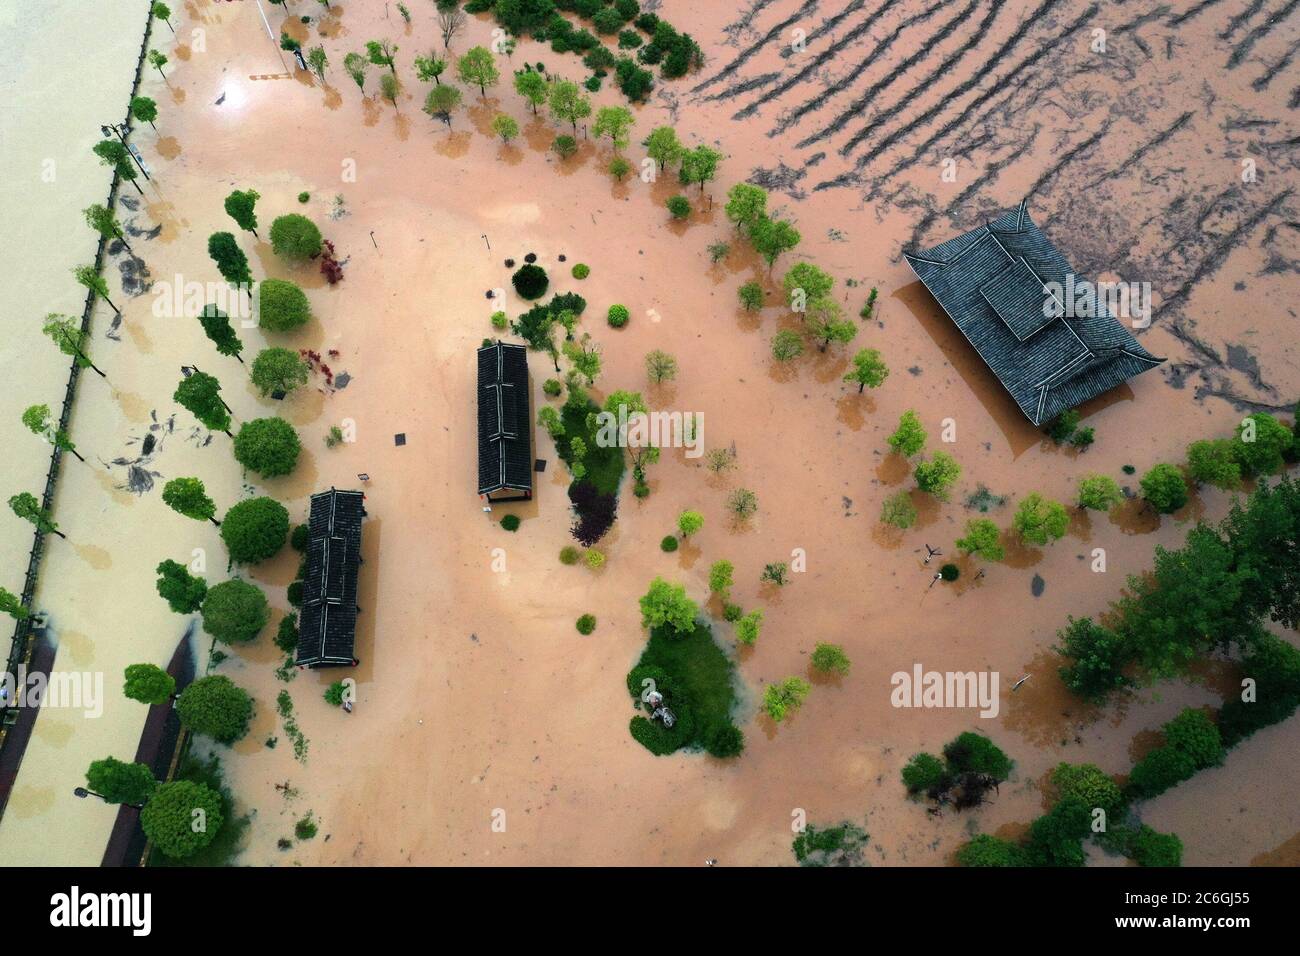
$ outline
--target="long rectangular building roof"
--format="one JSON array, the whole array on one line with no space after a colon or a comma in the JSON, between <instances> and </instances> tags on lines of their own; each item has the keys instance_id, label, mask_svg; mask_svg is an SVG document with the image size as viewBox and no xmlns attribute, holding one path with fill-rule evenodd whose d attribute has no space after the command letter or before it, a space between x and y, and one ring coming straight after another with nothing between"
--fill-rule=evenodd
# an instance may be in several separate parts
<instances>
[{"instance_id":1,"label":"long rectangular building roof","mask_svg":"<svg viewBox=\"0 0 1300 956\"><path fill-rule=\"evenodd\" d=\"M298 666L349 665L355 662L354 652L362 521L366 514L361 491L330 490L312 495L308 523L308 541L298 642L295 661Z\"/></svg>"},{"instance_id":2,"label":"long rectangular building roof","mask_svg":"<svg viewBox=\"0 0 1300 956\"><path fill-rule=\"evenodd\" d=\"M532 493L531 421L526 346L495 342L478 350L478 493L482 495L507 489Z\"/></svg>"},{"instance_id":3,"label":"long rectangular building roof","mask_svg":"<svg viewBox=\"0 0 1300 956\"><path fill-rule=\"evenodd\" d=\"M1040 425L1164 361L1150 354L1100 300L1093 316L1073 316L1048 284L1069 289L1074 270L1028 215L1026 201L1019 206L980 227L930 249L904 255L913 270L1033 424Z\"/></svg>"}]
</instances>

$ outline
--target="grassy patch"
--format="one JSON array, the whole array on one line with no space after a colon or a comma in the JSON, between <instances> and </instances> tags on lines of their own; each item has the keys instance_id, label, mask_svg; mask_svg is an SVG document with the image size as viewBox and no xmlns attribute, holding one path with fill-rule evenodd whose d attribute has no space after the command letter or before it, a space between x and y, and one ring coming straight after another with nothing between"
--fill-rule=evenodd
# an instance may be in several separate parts
<instances>
[{"instance_id":1,"label":"grassy patch","mask_svg":"<svg viewBox=\"0 0 1300 956\"><path fill-rule=\"evenodd\" d=\"M586 468L586 475L582 480L593 485L602 493L616 495L625 469L625 454L621 446L601 447L597 442L597 428L588 426L588 416L599 414L600 408L589 399L584 405L575 406L567 401L561 410L561 417L566 433L556 441L558 452L567 465L573 465L570 442L573 437L580 437L586 445L587 452L583 461Z\"/></svg>"},{"instance_id":2,"label":"grassy patch","mask_svg":"<svg viewBox=\"0 0 1300 956\"><path fill-rule=\"evenodd\" d=\"M650 678L678 719L671 730L641 714L631 720L632 736L654 753L665 754L684 748L717 749L723 737L735 733L731 716L736 700L734 663L714 641L708 625L698 621L691 634L679 635L669 627L654 629L637 665L628 675L628 688L634 697L641 698L644 688L642 679Z\"/></svg>"},{"instance_id":3,"label":"grassy patch","mask_svg":"<svg viewBox=\"0 0 1300 956\"><path fill-rule=\"evenodd\" d=\"M215 867L231 865L240 850L249 821L247 816L236 816L233 798L225 783L219 760L214 756L204 760L188 752L179 765L175 778L205 785L220 794L224 823L211 843L191 856L182 860L173 859L160 852L150 851L148 865L159 867Z\"/></svg>"}]
</instances>

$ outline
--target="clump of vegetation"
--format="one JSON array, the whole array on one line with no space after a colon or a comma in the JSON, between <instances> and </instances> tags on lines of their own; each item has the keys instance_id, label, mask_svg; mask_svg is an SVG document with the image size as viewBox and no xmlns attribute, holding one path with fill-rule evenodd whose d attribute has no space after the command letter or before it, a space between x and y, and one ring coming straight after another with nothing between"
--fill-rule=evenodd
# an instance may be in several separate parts
<instances>
[{"instance_id":1,"label":"clump of vegetation","mask_svg":"<svg viewBox=\"0 0 1300 956\"><path fill-rule=\"evenodd\" d=\"M211 675L194 680L176 700L176 712L183 726L195 733L211 737L220 743L233 744L245 736L252 716L253 702L247 693L223 675Z\"/></svg>"},{"instance_id":2,"label":"clump of vegetation","mask_svg":"<svg viewBox=\"0 0 1300 956\"><path fill-rule=\"evenodd\" d=\"M273 250L278 256L293 261L302 261L318 255L321 250L322 236L317 226L308 218L299 214L288 214L276 218L273 222L270 231L270 239Z\"/></svg>"},{"instance_id":3,"label":"clump of vegetation","mask_svg":"<svg viewBox=\"0 0 1300 956\"><path fill-rule=\"evenodd\" d=\"M594 630L598 621L595 616L588 613L581 616L577 619L575 626L579 633L585 636L590 635Z\"/></svg>"},{"instance_id":4,"label":"clump of vegetation","mask_svg":"<svg viewBox=\"0 0 1300 956\"><path fill-rule=\"evenodd\" d=\"M994 790L1010 776L1013 763L1000 748L984 735L966 731L943 747L943 759L923 752L914 755L902 770L902 779L909 795L923 795L941 805L950 804L958 810L979 805L989 790Z\"/></svg>"},{"instance_id":5,"label":"clump of vegetation","mask_svg":"<svg viewBox=\"0 0 1300 956\"><path fill-rule=\"evenodd\" d=\"M819 642L815 647L811 660L812 666L815 670L824 674L836 674L840 676L846 676L850 670L850 661L844 649L839 645L823 642Z\"/></svg>"},{"instance_id":6,"label":"clump of vegetation","mask_svg":"<svg viewBox=\"0 0 1300 956\"><path fill-rule=\"evenodd\" d=\"M571 275L578 280L582 280L588 277L590 273L590 267L584 263L576 263L571 270Z\"/></svg>"},{"instance_id":7,"label":"clump of vegetation","mask_svg":"<svg viewBox=\"0 0 1300 956\"><path fill-rule=\"evenodd\" d=\"M503 516L500 522L502 528L507 531L512 532L517 531L521 524L521 520L518 515L512 514L508 514Z\"/></svg>"},{"instance_id":8,"label":"clump of vegetation","mask_svg":"<svg viewBox=\"0 0 1300 956\"><path fill-rule=\"evenodd\" d=\"M738 298L741 305L746 311L756 311L763 307L765 295L762 285L754 280L740 286L738 290Z\"/></svg>"},{"instance_id":9,"label":"clump of vegetation","mask_svg":"<svg viewBox=\"0 0 1300 956\"><path fill-rule=\"evenodd\" d=\"M778 724L802 706L812 686L801 678L792 676L768 685L765 689L761 709L766 714Z\"/></svg>"},{"instance_id":10,"label":"clump of vegetation","mask_svg":"<svg viewBox=\"0 0 1300 956\"><path fill-rule=\"evenodd\" d=\"M666 200L666 206L674 219L683 220L690 216L692 209L691 205L688 199L681 195L675 195Z\"/></svg>"},{"instance_id":11,"label":"clump of vegetation","mask_svg":"<svg viewBox=\"0 0 1300 956\"><path fill-rule=\"evenodd\" d=\"M899 491L883 500L880 519L882 523L900 530L905 530L913 525L918 517L918 511L912 502L910 493L906 491Z\"/></svg>"},{"instance_id":12,"label":"clump of vegetation","mask_svg":"<svg viewBox=\"0 0 1300 956\"><path fill-rule=\"evenodd\" d=\"M632 718L630 728L633 737L654 754L663 755L682 749L703 749L718 758L737 757L743 750L743 734L730 717L736 702L734 664L715 642L706 624L692 620L684 631L666 623L652 628L650 638L638 662L627 676L628 691L639 701L644 712ZM652 717L647 699L652 690L663 695L663 703L674 715L673 727L667 727L661 719Z\"/></svg>"},{"instance_id":13,"label":"clump of vegetation","mask_svg":"<svg viewBox=\"0 0 1300 956\"><path fill-rule=\"evenodd\" d=\"M305 816L296 822L294 830L296 838L301 841L305 841L313 839L318 834L318 828L313 816L312 812L309 811Z\"/></svg>"},{"instance_id":14,"label":"clump of vegetation","mask_svg":"<svg viewBox=\"0 0 1300 956\"><path fill-rule=\"evenodd\" d=\"M517 293L525 300L534 300L540 298L547 290L549 283L549 279L544 269L533 263L527 263L512 275L512 283Z\"/></svg>"},{"instance_id":15,"label":"clump of vegetation","mask_svg":"<svg viewBox=\"0 0 1300 956\"><path fill-rule=\"evenodd\" d=\"M571 566L577 564L581 556L579 549L573 546L564 546L559 553L559 558L562 564Z\"/></svg>"},{"instance_id":16,"label":"clump of vegetation","mask_svg":"<svg viewBox=\"0 0 1300 956\"><path fill-rule=\"evenodd\" d=\"M661 550L667 553L675 552L679 546L678 538L674 535L666 535L661 541Z\"/></svg>"},{"instance_id":17,"label":"clump of vegetation","mask_svg":"<svg viewBox=\"0 0 1300 956\"><path fill-rule=\"evenodd\" d=\"M289 534L289 518L287 509L274 499L265 496L244 500L231 507L225 516L219 531L234 563L258 563L275 556L282 548Z\"/></svg>"},{"instance_id":18,"label":"clump of vegetation","mask_svg":"<svg viewBox=\"0 0 1300 956\"><path fill-rule=\"evenodd\" d=\"M607 315L608 324L612 327L617 328L621 328L625 326L629 320L630 316L629 310L625 306L618 304L610 305Z\"/></svg>"},{"instance_id":19,"label":"clump of vegetation","mask_svg":"<svg viewBox=\"0 0 1300 956\"><path fill-rule=\"evenodd\" d=\"M869 833L851 822L845 821L837 826L820 829L809 823L793 840L792 851L799 866L812 867L847 867L863 865L863 853L869 841Z\"/></svg>"}]
</instances>

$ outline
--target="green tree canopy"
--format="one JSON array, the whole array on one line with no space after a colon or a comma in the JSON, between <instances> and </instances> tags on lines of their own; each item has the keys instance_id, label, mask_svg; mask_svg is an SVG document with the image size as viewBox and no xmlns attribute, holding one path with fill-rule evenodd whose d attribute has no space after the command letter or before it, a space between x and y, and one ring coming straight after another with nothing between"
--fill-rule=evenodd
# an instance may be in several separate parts
<instances>
[{"instance_id":1,"label":"green tree canopy","mask_svg":"<svg viewBox=\"0 0 1300 956\"><path fill-rule=\"evenodd\" d=\"M142 805L152 795L158 785L150 768L142 763L128 763L111 757L91 762L86 774L87 788L93 792L100 794L108 803Z\"/></svg>"},{"instance_id":2,"label":"green tree canopy","mask_svg":"<svg viewBox=\"0 0 1300 956\"><path fill-rule=\"evenodd\" d=\"M183 859L191 856L210 844L223 824L221 795L205 785L186 780L178 780L160 784L140 815L140 823L147 837L163 854L174 859Z\"/></svg>"},{"instance_id":3,"label":"green tree canopy","mask_svg":"<svg viewBox=\"0 0 1300 956\"><path fill-rule=\"evenodd\" d=\"M288 393L306 384L309 374L308 366L296 351L280 347L273 347L261 351L254 360L251 371L251 380L264 397L273 392Z\"/></svg>"},{"instance_id":4,"label":"green tree canopy","mask_svg":"<svg viewBox=\"0 0 1300 956\"><path fill-rule=\"evenodd\" d=\"M243 191L237 190L231 192L224 200L224 208L226 212L237 224L240 228L251 232L256 236L258 222L255 207L260 195L257 191L251 189Z\"/></svg>"},{"instance_id":5,"label":"green tree canopy","mask_svg":"<svg viewBox=\"0 0 1300 956\"><path fill-rule=\"evenodd\" d=\"M289 423L279 417L250 420L244 423L235 437L234 456L240 464L267 479L289 474L296 465L301 446L297 433Z\"/></svg>"},{"instance_id":6,"label":"green tree canopy","mask_svg":"<svg viewBox=\"0 0 1300 956\"><path fill-rule=\"evenodd\" d=\"M159 594L168 604L172 611L182 614L190 614L199 610L207 592L206 581L202 577L190 574L185 566L167 558L156 567L157 576L156 587Z\"/></svg>"},{"instance_id":7,"label":"green tree canopy","mask_svg":"<svg viewBox=\"0 0 1300 956\"><path fill-rule=\"evenodd\" d=\"M1123 500L1123 494L1117 482L1109 476L1097 474L1083 476L1079 482L1077 500L1080 508L1108 512Z\"/></svg>"},{"instance_id":8,"label":"green tree canopy","mask_svg":"<svg viewBox=\"0 0 1300 956\"><path fill-rule=\"evenodd\" d=\"M578 121L591 115L592 103L576 83L566 80L559 80L551 84L548 103L550 111L556 120L570 122L576 136L576 125Z\"/></svg>"},{"instance_id":9,"label":"green tree canopy","mask_svg":"<svg viewBox=\"0 0 1300 956\"><path fill-rule=\"evenodd\" d=\"M500 75L491 51L482 46L475 46L458 59L457 68L460 81L467 85L479 85L482 97L486 97L486 87L498 85Z\"/></svg>"},{"instance_id":10,"label":"green tree canopy","mask_svg":"<svg viewBox=\"0 0 1300 956\"><path fill-rule=\"evenodd\" d=\"M1069 517L1064 506L1037 493L1030 493L1019 505L1013 519L1013 526L1021 538L1024 544L1042 546L1063 536L1069 526Z\"/></svg>"},{"instance_id":11,"label":"green tree canopy","mask_svg":"<svg viewBox=\"0 0 1300 956\"><path fill-rule=\"evenodd\" d=\"M1178 510L1186 504L1188 499L1188 491L1185 479L1181 471L1177 466L1166 463L1156 465L1143 476L1139 484L1144 498L1160 513L1168 514Z\"/></svg>"},{"instance_id":12,"label":"green tree canopy","mask_svg":"<svg viewBox=\"0 0 1300 956\"><path fill-rule=\"evenodd\" d=\"M687 597L683 586L671 584L659 576L652 581L648 591L640 600L643 627L650 630L667 625L680 634L687 634L693 631L698 609L697 605Z\"/></svg>"},{"instance_id":13,"label":"green tree canopy","mask_svg":"<svg viewBox=\"0 0 1300 956\"><path fill-rule=\"evenodd\" d=\"M1224 490L1233 490L1241 485L1242 471L1235 443L1227 439L1193 441L1187 448L1187 463L1190 476L1197 484L1208 484Z\"/></svg>"},{"instance_id":14,"label":"green tree canopy","mask_svg":"<svg viewBox=\"0 0 1300 956\"><path fill-rule=\"evenodd\" d=\"M762 218L766 216L767 191L761 187L742 182L733 185L727 194L727 202L725 206L725 216L742 232L747 232Z\"/></svg>"},{"instance_id":15,"label":"green tree canopy","mask_svg":"<svg viewBox=\"0 0 1300 956\"><path fill-rule=\"evenodd\" d=\"M938 450L930 460L918 462L914 471L914 476L918 489L944 501L948 500L950 489L961 473L961 466L950 454Z\"/></svg>"},{"instance_id":16,"label":"green tree canopy","mask_svg":"<svg viewBox=\"0 0 1300 956\"><path fill-rule=\"evenodd\" d=\"M271 225L270 238L273 250L278 256L293 261L304 261L319 254L322 244L322 236L317 226L305 216L295 213L278 216Z\"/></svg>"},{"instance_id":17,"label":"green tree canopy","mask_svg":"<svg viewBox=\"0 0 1300 956\"><path fill-rule=\"evenodd\" d=\"M221 642L231 644L246 642L256 638L269 619L270 613L265 595L258 587L238 579L232 579L216 585L209 589L201 608L203 625L205 631Z\"/></svg>"},{"instance_id":18,"label":"green tree canopy","mask_svg":"<svg viewBox=\"0 0 1300 956\"><path fill-rule=\"evenodd\" d=\"M898 428L886 441L894 451L905 458L909 458L919 453L924 447L928 436L918 416L914 411L908 410L901 416Z\"/></svg>"},{"instance_id":19,"label":"green tree canopy","mask_svg":"<svg viewBox=\"0 0 1300 956\"><path fill-rule=\"evenodd\" d=\"M846 382L859 384L859 395L866 387L877 388L888 378L889 371L878 350L874 349L862 349L853 356L853 369L842 378Z\"/></svg>"},{"instance_id":20,"label":"green tree canopy","mask_svg":"<svg viewBox=\"0 0 1300 956\"><path fill-rule=\"evenodd\" d=\"M302 289L290 281L275 279L266 279L257 286L259 325L264 329L277 332L292 331L306 324L312 318L308 300Z\"/></svg>"},{"instance_id":21,"label":"green tree canopy","mask_svg":"<svg viewBox=\"0 0 1300 956\"><path fill-rule=\"evenodd\" d=\"M208 253L216 264L219 272L227 282L241 288L248 289L252 283L252 275L247 259L230 232L217 232L210 236L208 242Z\"/></svg>"},{"instance_id":22,"label":"green tree canopy","mask_svg":"<svg viewBox=\"0 0 1300 956\"><path fill-rule=\"evenodd\" d=\"M215 377L203 372L195 371L180 381L173 395L174 400L189 411L209 430L229 432L231 417L220 394L220 383Z\"/></svg>"},{"instance_id":23,"label":"green tree canopy","mask_svg":"<svg viewBox=\"0 0 1300 956\"><path fill-rule=\"evenodd\" d=\"M228 315L211 304L207 304L198 317L205 334L216 347L219 354L236 357L242 365L243 361L240 357L243 346L230 321Z\"/></svg>"},{"instance_id":24,"label":"green tree canopy","mask_svg":"<svg viewBox=\"0 0 1300 956\"><path fill-rule=\"evenodd\" d=\"M540 73L530 70L522 70L515 73L514 78L514 90L529 103L535 115L538 111L538 107L546 103L549 90L546 80Z\"/></svg>"},{"instance_id":25,"label":"green tree canopy","mask_svg":"<svg viewBox=\"0 0 1300 956\"><path fill-rule=\"evenodd\" d=\"M955 544L962 553L978 556L990 561L1001 561L1005 555L1004 549L1000 543L1000 532L996 524L988 519L972 519L967 521L964 537L958 539Z\"/></svg>"},{"instance_id":26,"label":"green tree canopy","mask_svg":"<svg viewBox=\"0 0 1300 956\"><path fill-rule=\"evenodd\" d=\"M835 644L823 642L818 642L815 646L811 659L812 666L816 670L823 673L833 673L844 676L850 672L850 661L842 646Z\"/></svg>"},{"instance_id":27,"label":"green tree canopy","mask_svg":"<svg viewBox=\"0 0 1300 956\"><path fill-rule=\"evenodd\" d=\"M221 534L234 563L257 563L271 558L283 548L289 532L289 518L287 509L274 499L263 496L244 500L231 507L222 519Z\"/></svg>"},{"instance_id":28,"label":"green tree canopy","mask_svg":"<svg viewBox=\"0 0 1300 956\"><path fill-rule=\"evenodd\" d=\"M774 722L780 723L791 713L801 707L811 689L811 685L803 679L792 676L765 687L762 709Z\"/></svg>"},{"instance_id":29,"label":"green tree canopy","mask_svg":"<svg viewBox=\"0 0 1300 956\"><path fill-rule=\"evenodd\" d=\"M643 143L647 150L647 155L656 162L661 170L667 165L677 162L684 152L684 148L680 141L674 128L670 126L660 126L652 130Z\"/></svg>"},{"instance_id":30,"label":"green tree canopy","mask_svg":"<svg viewBox=\"0 0 1300 956\"><path fill-rule=\"evenodd\" d=\"M204 484L200 479L193 477L178 477L168 481L163 490L162 497L165 504L181 515L200 521L212 521L215 525L215 504L207 494Z\"/></svg>"},{"instance_id":31,"label":"green tree canopy","mask_svg":"<svg viewBox=\"0 0 1300 956\"><path fill-rule=\"evenodd\" d=\"M138 663L129 665L125 668L123 694L129 699L149 705L160 705L165 703L174 695L176 683L174 678L161 668L151 663Z\"/></svg>"},{"instance_id":32,"label":"green tree canopy","mask_svg":"<svg viewBox=\"0 0 1300 956\"><path fill-rule=\"evenodd\" d=\"M592 128L592 133L597 137L608 136L616 153L629 144L629 130L635 124L635 119L631 111L625 107L603 107L598 110Z\"/></svg>"}]
</instances>

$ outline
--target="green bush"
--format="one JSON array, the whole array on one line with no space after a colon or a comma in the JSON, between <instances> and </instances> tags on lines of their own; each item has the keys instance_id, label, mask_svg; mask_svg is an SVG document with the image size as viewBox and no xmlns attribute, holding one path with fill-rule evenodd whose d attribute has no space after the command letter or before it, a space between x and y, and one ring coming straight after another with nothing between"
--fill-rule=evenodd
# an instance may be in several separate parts
<instances>
[{"instance_id":1,"label":"green bush","mask_svg":"<svg viewBox=\"0 0 1300 956\"><path fill-rule=\"evenodd\" d=\"M140 814L140 824L147 837L160 852L175 859L184 859L192 856L212 842L223 824L222 803L221 795L207 786L184 780L178 780L160 785Z\"/></svg>"},{"instance_id":2,"label":"green bush","mask_svg":"<svg viewBox=\"0 0 1300 956\"><path fill-rule=\"evenodd\" d=\"M924 793L942 786L948 779L948 771L941 759L931 754L922 752L914 755L904 767L901 773L903 783L910 794Z\"/></svg>"},{"instance_id":3,"label":"green bush","mask_svg":"<svg viewBox=\"0 0 1300 956\"><path fill-rule=\"evenodd\" d=\"M259 326L265 330L277 332L288 332L303 326L312 318L308 300L302 289L292 282L276 279L266 279L257 286L258 312Z\"/></svg>"},{"instance_id":4,"label":"green bush","mask_svg":"<svg viewBox=\"0 0 1300 956\"><path fill-rule=\"evenodd\" d=\"M1021 867L1027 865L1024 850L1017 844L986 834L980 834L964 845L958 851L956 856L958 864L964 867Z\"/></svg>"},{"instance_id":5,"label":"green bush","mask_svg":"<svg viewBox=\"0 0 1300 956\"><path fill-rule=\"evenodd\" d=\"M296 580L287 586L287 601L294 607L302 608L303 600L303 591L304 585L302 580Z\"/></svg>"},{"instance_id":6,"label":"green bush","mask_svg":"<svg viewBox=\"0 0 1300 956\"><path fill-rule=\"evenodd\" d=\"M559 556L561 563L571 566L577 564L581 557L581 553L578 548L571 546L566 546L560 550Z\"/></svg>"},{"instance_id":7,"label":"green bush","mask_svg":"<svg viewBox=\"0 0 1300 956\"><path fill-rule=\"evenodd\" d=\"M674 535L667 535L661 541L661 550L667 553L675 552L678 549L679 543L677 539Z\"/></svg>"},{"instance_id":8,"label":"green bush","mask_svg":"<svg viewBox=\"0 0 1300 956\"><path fill-rule=\"evenodd\" d=\"M623 305L616 304L610 306L608 312L608 323L611 327L618 328L622 328L628 323L630 316L629 310Z\"/></svg>"},{"instance_id":9,"label":"green bush","mask_svg":"<svg viewBox=\"0 0 1300 956\"><path fill-rule=\"evenodd\" d=\"M1142 867L1180 867L1183 847L1182 841L1174 834L1161 833L1144 824L1139 829L1130 842L1130 856Z\"/></svg>"},{"instance_id":10,"label":"green bush","mask_svg":"<svg viewBox=\"0 0 1300 956\"><path fill-rule=\"evenodd\" d=\"M691 205L688 199L681 195L675 195L666 200L666 206L674 219L684 219L690 216L692 209Z\"/></svg>"},{"instance_id":11,"label":"green bush","mask_svg":"<svg viewBox=\"0 0 1300 956\"><path fill-rule=\"evenodd\" d=\"M274 642L277 648L287 654L294 654L297 648L299 633L296 614L287 614L280 620Z\"/></svg>"},{"instance_id":12,"label":"green bush","mask_svg":"<svg viewBox=\"0 0 1300 956\"><path fill-rule=\"evenodd\" d=\"M667 754L684 747L707 748L722 728L733 724L731 714L736 702L734 683L735 665L716 643L707 625L697 622L693 630L679 633L670 625L654 628L639 661L628 675L628 688L633 697L640 698L643 690L641 681L647 677L653 681L677 719L671 730L644 716L633 717L631 725L632 736L655 754Z\"/></svg>"},{"instance_id":13,"label":"green bush","mask_svg":"<svg viewBox=\"0 0 1300 956\"><path fill-rule=\"evenodd\" d=\"M278 217L273 221L270 232L270 240L275 254L291 261L301 261L309 259L319 254L322 244L322 236L316 225L308 218L299 214L289 214Z\"/></svg>"},{"instance_id":14,"label":"green bush","mask_svg":"<svg viewBox=\"0 0 1300 956\"><path fill-rule=\"evenodd\" d=\"M588 277L590 270L589 266L584 263L577 263L572 267L571 274L575 279L582 280Z\"/></svg>"},{"instance_id":15,"label":"green bush","mask_svg":"<svg viewBox=\"0 0 1300 956\"><path fill-rule=\"evenodd\" d=\"M711 756L722 759L729 759L740 755L744 749L744 736L742 731L734 725L730 724L715 728L708 741L706 749Z\"/></svg>"},{"instance_id":16,"label":"green bush","mask_svg":"<svg viewBox=\"0 0 1300 956\"><path fill-rule=\"evenodd\" d=\"M590 634L594 631L597 621L594 615L588 614L584 614L577 619L575 626L579 633L585 636Z\"/></svg>"},{"instance_id":17,"label":"green bush","mask_svg":"<svg viewBox=\"0 0 1300 956\"><path fill-rule=\"evenodd\" d=\"M503 529L510 532L516 532L521 525L521 520L516 514L508 514L503 516L500 522Z\"/></svg>"},{"instance_id":18,"label":"green bush","mask_svg":"<svg viewBox=\"0 0 1300 956\"><path fill-rule=\"evenodd\" d=\"M257 563L275 556L282 549L289 532L289 518L287 509L277 501L268 497L257 497L237 503L228 510L222 521L220 533L234 563Z\"/></svg>"},{"instance_id":19,"label":"green bush","mask_svg":"<svg viewBox=\"0 0 1300 956\"><path fill-rule=\"evenodd\" d=\"M1151 798L1193 776L1197 769L1194 759L1186 752L1167 746L1154 749L1134 766L1127 784L1127 791L1137 798Z\"/></svg>"},{"instance_id":20,"label":"green bush","mask_svg":"<svg viewBox=\"0 0 1300 956\"><path fill-rule=\"evenodd\" d=\"M86 774L87 786L91 791L101 794L106 802L116 804L122 803L137 805L144 803L156 790L158 783L147 765L140 763L128 763L112 757L91 762Z\"/></svg>"},{"instance_id":21,"label":"green bush","mask_svg":"<svg viewBox=\"0 0 1300 956\"><path fill-rule=\"evenodd\" d=\"M347 685L342 680L331 683L324 693L324 700L332 706L337 707L342 705Z\"/></svg>"},{"instance_id":22,"label":"green bush","mask_svg":"<svg viewBox=\"0 0 1300 956\"><path fill-rule=\"evenodd\" d=\"M548 275L543 268L532 263L526 263L512 275L512 283L517 293L525 300L532 300L540 298L547 290L549 283Z\"/></svg>"},{"instance_id":23,"label":"green bush","mask_svg":"<svg viewBox=\"0 0 1300 956\"><path fill-rule=\"evenodd\" d=\"M1125 804L1119 786L1094 764L1073 765L1061 762L1052 773L1051 781L1058 793L1059 799L1073 801L1091 809L1100 808L1106 812L1108 820L1117 820Z\"/></svg>"},{"instance_id":24,"label":"green bush","mask_svg":"<svg viewBox=\"0 0 1300 956\"><path fill-rule=\"evenodd\" d=\"M546 380L543 385L543 390L546 395L550 397L556 397L560 395L562 390L562 385L559 380L552 378Z\"/></svg>"},{"instance_id":25,"label":"green bush","mask_svg":"<svg viewBox=\"0 0 1300 956\"><path fill-rule=\"evenodd\" d=\"M129 664L125 669L123 694L129 699L149 705L160 705L167 702L175 691L175 679L160 667L148 663Z\"/></svg>"},{"instance_id":26,"label":"green bush","mask_svg":"<svg viewBox=\"0 0 1300 956\"><path fill-rule=\"evenodd\" d=\"M277 477L291 473L296 465L301 446L297 433L289 423L280 417L248 420L242 424L234 442L234 456L240 464L265 478Z\"/></svg>"},{"instance_id":27,"label":"green bush","mask_svg":"<svg viewBox=\"0 0 1300 956\"><path fill-rule=\"evenodd\" d=\"M300 553L305 553L309 544L310 536L309 527L305 524L298 524L292 530L290 537L290 544L292 548Z\"/></svg>"}]
</instances>

